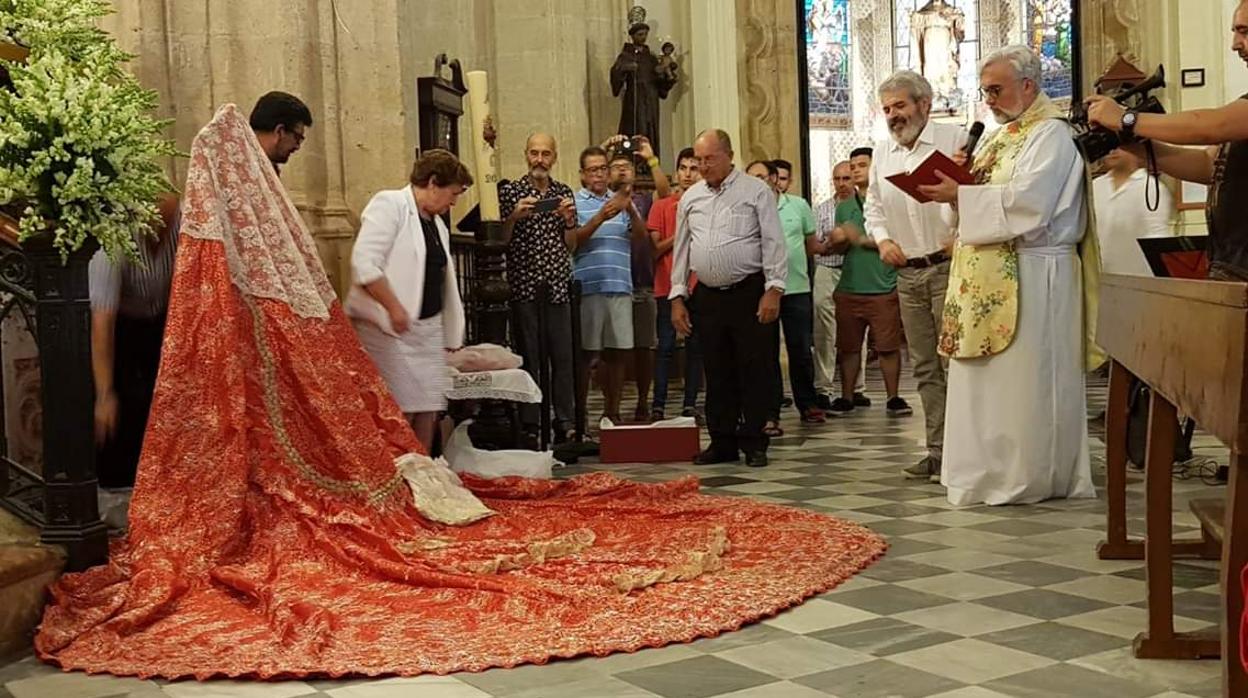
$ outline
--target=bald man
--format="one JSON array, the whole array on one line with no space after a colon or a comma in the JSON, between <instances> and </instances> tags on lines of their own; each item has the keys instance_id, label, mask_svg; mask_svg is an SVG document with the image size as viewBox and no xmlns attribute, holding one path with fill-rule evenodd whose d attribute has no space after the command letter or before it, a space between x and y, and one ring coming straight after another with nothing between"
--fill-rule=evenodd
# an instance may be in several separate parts
<instances>
[{"instance_id":1,"label":"bald man","mask_svg":"<svg viewBox=\"0 0 1248 698\"><path fill-rule=\"evenodd\" d=\"M571 269L565 233L576 226L575 205L570 187L551 178L551 171L558 159L557 143L551 135L536 132L527 139L524 149L528 172L519 179L502 183L499 187L500 203L508 245L506 259L508 280L512 293L514 337L527 370L538 381L540 374L538 356L540 316L544 316L546 349L545 357L550 367L555 443L561 443L574 433L574 399L573 344L570 304ZM538 429L540 414L536 405L523 405L521 414L526 430L533 435ZM545 301L540 300L544 288Z\"/></svg>"},{"instance_id":2,"label":"bald man","mask_svg":"<svg viewBox=\"0 0 1248 698\"><path fill-rule=\"evenodd\" d=\"M704 349L704 365L707 381L706 414L711 444L693 460L697 465L736 462L743 451L748 467L766 467L768 438L762 430L776 401L771 369L778 360L779 334L776 323L788 276L788 253L774 192L766 183L733 168L732 143L727 133L714 129L702 132L693 145L703 179L683 194L677 210L677 230L673 251L672 288L670 295L673 327L684 337L696 331L698 341ZM698 312L695 329L685 301L691 297ZM697 274L697 287L689 288L690 273Z\"/></svg>"}]
</instances>

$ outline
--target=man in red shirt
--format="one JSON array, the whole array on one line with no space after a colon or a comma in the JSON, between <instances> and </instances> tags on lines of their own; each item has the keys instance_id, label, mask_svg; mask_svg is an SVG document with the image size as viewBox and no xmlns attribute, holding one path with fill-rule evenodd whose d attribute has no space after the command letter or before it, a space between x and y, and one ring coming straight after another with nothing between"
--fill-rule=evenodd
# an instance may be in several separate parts
<instances>
[{"instance_id":1,"label":"man in red shirt","mask_svg":"<svg viewBox=\"0 0 1248 698\"><path fill-rule=\"evenodd\" d=\"M657 305L657 323L658 345L654 381L654 395L651 410L651 419L658 420L664 418L670 367L676 349L677 335L671 321L671 304L667 297L671 291L672 249L675 237L677 205L683 192L700 180L699 165L692 148L684 148L678 155L675 193L656 201L649 212L647 226L654 249L655 270L654 289ZM701 424L702 416L696 405L702 371L701 353L694 335L690 335L685 342L684 398L682 416L694 416ZM690 278L690 291L696 283L696 278Z\"/></svg>"}]
</instances>

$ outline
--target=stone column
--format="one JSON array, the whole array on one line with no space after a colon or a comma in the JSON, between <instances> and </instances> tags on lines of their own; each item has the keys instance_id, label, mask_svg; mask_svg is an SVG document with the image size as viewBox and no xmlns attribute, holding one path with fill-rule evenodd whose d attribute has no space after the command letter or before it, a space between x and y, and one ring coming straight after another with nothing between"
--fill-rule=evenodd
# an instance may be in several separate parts
<instances>
[{"instance_id":1,"label":"stone column","mask_svg":"<svg viewBox=\"0 0 1248 698\"><path fill-rule=\"evenodd\" d=\"M743 124L742 142L738 148L742 160L784 158L794 163L794 172L801 172L803 157L800 134L797 51L798 34L796 9L792 0L736 0L738 23L738 44L741 50L740 73L741 91L747 98L741 109L741 120Z\"/></svg>"},{"instance_id":2,"label":"stone column","mask_svg":"<svg viewBox=\"0 0 1248 698\"><path fill-rule=\"evenodd\" d=\"M377 189L401 186L411 159L403 107L396 0L347 3L316 0L274 6L260 0L232 0L228 3L197 0L139 0L118 5L119 11L101 23L125 49L138 55L131 67L145 86L160 92L161 114L176 120L169 133L184 151L219 106L232 101L247 111L264 92L280 89L297 95L310 106L315 123L304 146L283 171L283 181L317 240L328 275L341 293L349 281L349 254L359 211ZM185 175L186 161L177 161L169 170L176 186ZM282 21L256 21L279 11Z\"/></svg>"},{"instance_id":3,"label":"stone column","mask_svg":"<svg viewBox=\"0 0 1248 698\"><path fill-rule=\"evenodd\" d=\"M689 96L693 102L694 134L708 128L719 128L728 133L733 142L739 165L748 160L748 150L743 142L740 67L738 53L737 7L736 3L717 0L690 0L692 26L698 29L691 34L689 69L690 83Z\"/></svg>"}]
</instances>

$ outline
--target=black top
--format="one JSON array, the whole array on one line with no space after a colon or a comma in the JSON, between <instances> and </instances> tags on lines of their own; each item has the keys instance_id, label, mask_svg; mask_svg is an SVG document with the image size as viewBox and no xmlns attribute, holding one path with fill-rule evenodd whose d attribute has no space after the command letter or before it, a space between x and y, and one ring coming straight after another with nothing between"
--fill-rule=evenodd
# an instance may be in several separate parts
<instances>
[{"instance_id":1,"label":"black top","mask_svg":"<svg viewBox=\"0 0 1248 698\"><path fill-rule=\"evenodd\" d=\"M1248 217L1243 216L1243 202L1248 199L1248 139L1223 144L1216 159L1206 210L1209 235L1210 276L1248 281ZM1247 94L1240 99L1248 99Z\"/></svg>"},{"instance_id":2,"label":"black top","mask_svg":"<svg viewBox=\"0 0 1248 698\"><path fill-rule=\"evenodd\" d=\"M443 310L445 274L448 260L447 254L442 245L439 233L435 221L420 216L421 224L426 246L425 273L421 307L419 319L432 318Z\"/></svg>"},{"instance_id":3,"label":"black top","mask_svg":"<svg viewBox=\"0 0 1248 698\"><path fill-rule=\"evenodd\" d=\"M539 285L546 284L549 290L548 302L557 304L569 302L569 288L571 280L570 256L564 235L569 227L560 213L554 211L533 214L515 223L506 254L507 279L512 291L512 300L518 302L531 302L537 299ZM573 192L568 186L552 179L546 192L538 192L529 175L499 186L500 212L503 218L509 217L521 198L532 197L539 199L573 199Z\"/></svg>"}]
</instances>

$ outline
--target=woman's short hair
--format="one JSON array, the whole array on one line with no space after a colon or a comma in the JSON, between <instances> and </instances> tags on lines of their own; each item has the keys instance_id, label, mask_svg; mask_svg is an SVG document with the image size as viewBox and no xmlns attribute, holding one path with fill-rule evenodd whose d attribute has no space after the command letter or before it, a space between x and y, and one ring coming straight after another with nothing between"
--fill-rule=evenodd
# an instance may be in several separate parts
<instances>
[{"instance_id":1,"label":"woman's short hair","mask_svg":"<svg viewBox=\"0 0 1248 698\"><path fill-rule=\"evenodd\" d=\"M469 188L473 183L473 178L464 164L452 153L443 149L431 149L423 154L416 162L411 173L410 182L417 187L426 187L431 186L446 187L458 185Z\"/></svg>"}]
</instances>

